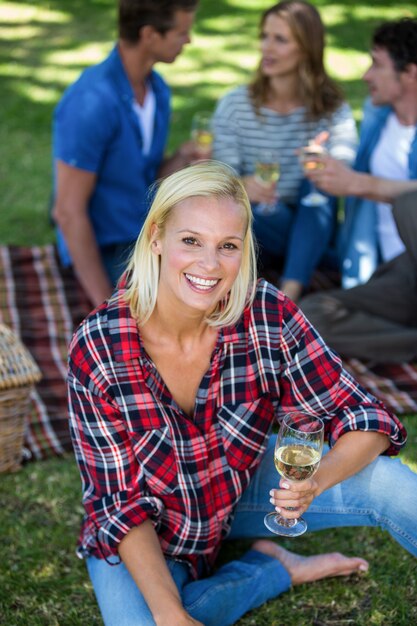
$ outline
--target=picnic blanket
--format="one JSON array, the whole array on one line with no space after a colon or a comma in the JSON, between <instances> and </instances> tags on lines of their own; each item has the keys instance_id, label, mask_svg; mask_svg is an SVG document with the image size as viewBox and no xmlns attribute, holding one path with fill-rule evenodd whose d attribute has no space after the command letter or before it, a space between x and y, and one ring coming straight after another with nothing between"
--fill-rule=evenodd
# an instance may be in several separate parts
<instances>
[{"instance_id":1,"label":"picnic blanket","mask_svg":"<svg viewBox=\"0 0 417 626\"><path fill-rule=\"evenodd\" d=\"M30 411L28 416L23 454L25 459L41 459L53 455L61 455L72 449L68 425L66 383L67 357L67 347L75 327L92 308L71 269L60 266L54 245L38 247L0 246L0 321L8 325L19 337L31 353L41 370L42 378L31 395Z\"/></svg>"},{"instance_id":2,"label":"picnic blanket","mask_svg":"<svg viewBox=\"0 0 417 626\"><path fill-rule=\"evenodd\" d=\"M54 245L36 247L0 246L0 321L12 328L32 354L42 372L42 379L32 393L30 412L28 416L24 452L26 458L39 459L72 451L68 427L66 386L67 348L74 329L90 311L91 305L71 269L62 267L59 262ZM357 360L347 360L345 365L361 384L398 414L417 413L417 363L398 365L371 366ZM329 274L317 273L313 281L313 289L334 287L335 277Z\"/></svg>"}]
</instances>

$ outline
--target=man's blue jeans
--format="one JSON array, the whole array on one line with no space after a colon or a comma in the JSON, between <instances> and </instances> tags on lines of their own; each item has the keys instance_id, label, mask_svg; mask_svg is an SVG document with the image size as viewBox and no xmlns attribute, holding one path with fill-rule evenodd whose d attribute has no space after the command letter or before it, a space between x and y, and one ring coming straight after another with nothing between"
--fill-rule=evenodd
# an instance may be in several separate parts
<instances>
[{"instance_id":1,"label":"man's blue jeans","mask_svg":"<svg viewBox=\"0 0 417 626\"><path fill-rule=\"evenodd\" d=\"M312 504L303 517L307 520L309 531L346 526L377 526L388 531L395 540L413 555L417 556L417 475L399 460L380 457L355 476L321 494ZM207 626L230 626L248 611L279 595L290 587L290 578L288 573L278 561L254 551L249 551L241 558L225 565L208 578L196 581L191 578L186 565L170 560L168 564L181 595L183 604L192 616ZM106 626L156 626L152 616L136 585L123 564L111 566L104 561L90 557L87 561L88 570ZM275 437L273 435L261 465L238 505L230 538L272 537L263 523L263 516L272 509L269 499L269 490L278 486L279 479L273 460ZM294 550L298 550L295 539Z\"/></svg>"}]
</instances>

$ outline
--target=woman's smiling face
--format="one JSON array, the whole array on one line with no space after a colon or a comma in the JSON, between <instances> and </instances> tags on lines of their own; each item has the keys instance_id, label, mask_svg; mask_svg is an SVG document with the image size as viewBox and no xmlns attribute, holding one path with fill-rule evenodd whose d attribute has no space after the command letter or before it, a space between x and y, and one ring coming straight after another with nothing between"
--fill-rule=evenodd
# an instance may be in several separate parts
<instances>
[{"instance_id":1,"label":"woman's smiling face","mask_svg":"<svg viewBox=\"0 0 417 626\"><path fill-rule=\"evenodd\" d=\"M206 315L213 311L230 290L240 270L246 226L244 209L230 198L202 197L196 196L182 201L173 208L162 234L154 225L152 236L152 251L160 256L160 275L157 302L163 302L165 306L182 307Z\"/></svg>"}]
</instances>

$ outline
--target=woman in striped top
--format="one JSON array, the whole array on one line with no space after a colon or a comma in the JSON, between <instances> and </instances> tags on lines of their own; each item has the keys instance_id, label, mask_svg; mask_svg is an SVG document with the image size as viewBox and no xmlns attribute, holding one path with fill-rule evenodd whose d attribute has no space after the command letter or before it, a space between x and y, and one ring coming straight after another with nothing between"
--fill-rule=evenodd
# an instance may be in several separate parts
<instances>
[{"instance_id":1,"label":"woman in striped top","mask_svg":"<svg viewBox=\"0 0 417 626\"><path fill-rule=\"evenodd\" d=\"M255 77L249 85L240 86L227 94L219 101L213 119L215 137L213 157L230 165L240 174L253 206L255 215L255 233L264 253L285 259L280 288L290 297L297 301L329 246L336 226L336 201L328 198L317 206L307 206L301 201L309 189L298 160L297 150L307 144L321 133L328 137L326 146L331 155L348 163L354 159L357 140L356 126L350 109L339 89L326 73L323 64L324 40L324 28L318 11L310 4L301 0L284 0L263 13L260 26L261 58ZM262 159L262 154L272 150L277 154L280 167L278 190L276 183L267 184L260 182L254 175L256 162ZM274 205L274 211L264 215L256 209L263 203Z\"/></svg>"}]
</instances>

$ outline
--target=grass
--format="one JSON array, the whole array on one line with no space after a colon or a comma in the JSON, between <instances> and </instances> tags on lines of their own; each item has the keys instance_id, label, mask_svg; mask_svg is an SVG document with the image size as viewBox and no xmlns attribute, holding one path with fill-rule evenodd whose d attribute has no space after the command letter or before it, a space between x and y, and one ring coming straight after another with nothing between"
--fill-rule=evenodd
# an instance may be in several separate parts
<instances>
[{"instance_id":1,"label":"grass","mask_svg":"<svg viewBox=\"0 0 417 626\"><path fill-rule=\"evenodd\" d=\"M84 67L101 59L110 48L115 36L115 0L14 0L0 3L0 72L1 90L0 129L0 243L28 245L49 243L55 238L48 221L47 209L51 187L50 131L52 111L64 89ZM91 626L101 623L84 564L75 557L74 550L81 514L79 476L73 457L67 457L27 465L19 473L1 476L0 488L2 544L0 566L0 622L12 626ZM326 580L297 588L240 620L239 626L407 626L417 622L417 601L415 595L417 572L416 562L385 533L372 529L343 529L304 536L286 545L306 554L327 550L340 550L350 554L360 554L371 561L371 573L360 578ZM230 88L249 79L257 58L257 24L260 11L271 3L263 0L202 0L192 43L174 65L158 67L173 87L173 120L170 150L188 137L191 114L196 110L212 109L217 99ZM372 30L381 20L416 14L415 3L399 1L395 4L379 0L370 5L344 0L329 4L324 0L315 0L321 10L328 32L327 64L331 74L340 81L359 121L365 90L360 78L368 63L367 51ZM417 416L410 416L405 421L410 433L409 444L401 456L416 470L417 434ZM243 543L226 545L222 552L222 559L233 558L248 546Z\"/></svg>"},{"instance_id":2,"label":"grass","mask_svg":"<svg viewBox=\"0 0 417 626\"><path fill-rule=\"evenodd\" d=\"M81 514L79 475L74 459L68 456L27 465L16 474L2 475L0 486L2 545L2 558L0 562L0 623L9 626L91 626L102 624L83 562L77 559L74 552ZM243 617L238 626L408 626L417 623L417 600L415 594L417 579L417 561L398 546L388 534L376 529L355 529L340 529L311 534L283 543L285 547L306 554L335 550L363 556L371 562L370 572L364 576L345 579L331 579L297 587L261 608ZM409 430L409 445L402 454L403 460L417 470L417 422L414 415L404 420ZM220 557L223 561L236 557L250 546L245 542L233 542L225 545Z\"/></svg>"}]
</instances>

